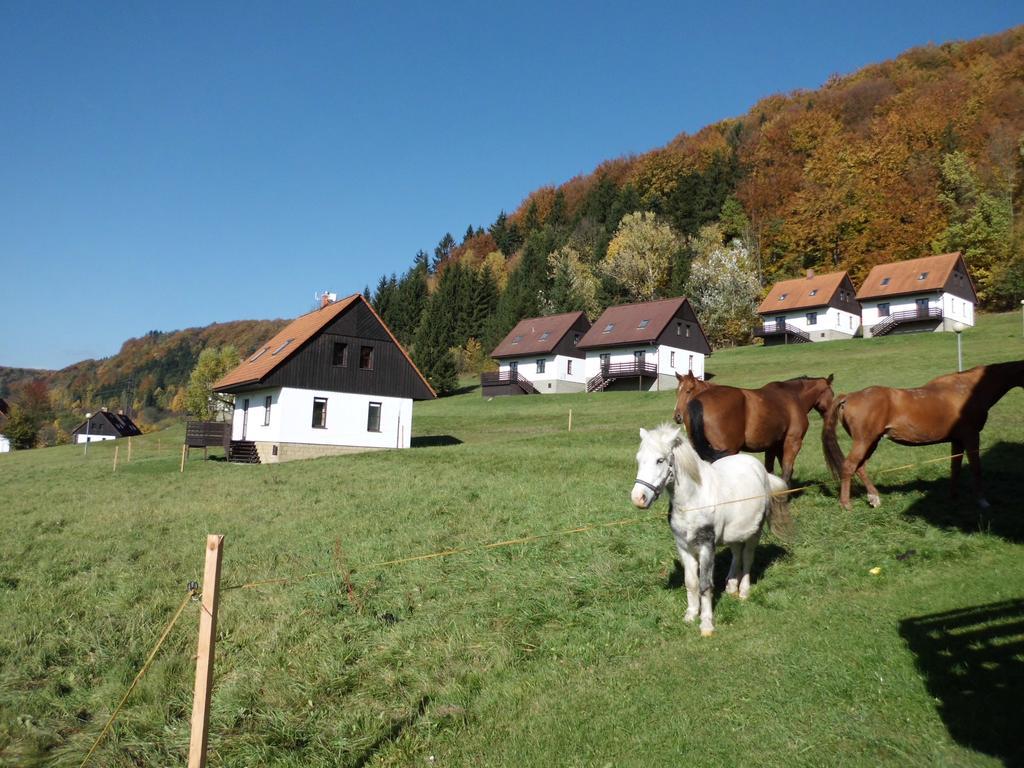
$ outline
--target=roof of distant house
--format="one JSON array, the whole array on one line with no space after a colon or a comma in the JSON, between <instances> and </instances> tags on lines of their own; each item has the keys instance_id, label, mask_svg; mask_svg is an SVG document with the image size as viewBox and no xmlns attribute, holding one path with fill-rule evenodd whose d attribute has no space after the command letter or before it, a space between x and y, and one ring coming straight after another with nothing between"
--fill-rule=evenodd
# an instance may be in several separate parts
<instances>
[{"instance_id":1,"label":"roof of distant house","mask_svg":"<svg viewBox=\"0 0 1024 768\"><path fill-rule=\"evenodd\" d=\"M959 265L971 295L976 295L970 276L964 263L960 252L944 254L877 265L871 271L857 293L857 300L874 299L923 292L942 290L947 286L955 268Z\"/></svg>"},{"instance_id":2,"label":"roof of distant house","mask_svg":"<svg viewBox=\"0 0 1024 768\"><path fill-rule=\"evenodd\" d=\"M110 425L115 433L122 437L128 437L141 435L143 433L130 417L122 413L114 413L104 409L92 414L92 419L105 419ZM84 420L72 430L72 434L77 434L84 430L86 423L89 419Z\"/></svg>"},{"instance_id":3,"label":"roof of distant house","mask_svg":"<svg viewBox=\"0 0 1024 768\"><path fill-rule=\"evenodd\" d=\"M757 314L766 314L824 306L828 304L842 284L848 272L843 271L820 275L810 272L809 276L776 282L757 310Z\"/></svg>"},{"instance_id":4,"label":"roof of distant house","mask_svg":"<svg viewBox=\"0 0 1024 768\"><path fill-rule=\"evenodd\" d=\"M608 307L585 335L577 346L582 349L593 349L642 343L649 344L656 342L672 320L689 304L685 297L676 297L661 300ZM694 322L702 337L703 332L694 314Z\"/></svg>"},{"instance_id":5,"label":"roof of distant house","mask_svg":"<svg viewBox=\"0 0 1024 768\"><path fill-rule=\"evenodd\" d=\"M551 353L573 327L585 314L580 311L542 317L530 318L520 321L491 353L491 357L500 358Z\"/></svg>"},{"instance_id":6,"label":"roof of distant house","mask_svg":"<svg viewBox=\"0 0 1024 768\"><path fill-rule=\"evenodd\" d=\"M353 305L363 302L392 340L431 394L437 395L404 349L375 311L372 306L362 295L357 293L321 307L295 319L230 372L213 384L214 391L223 391L229 388L260 382L302 348L302 346Z\"/></svg>"}]
</instances>

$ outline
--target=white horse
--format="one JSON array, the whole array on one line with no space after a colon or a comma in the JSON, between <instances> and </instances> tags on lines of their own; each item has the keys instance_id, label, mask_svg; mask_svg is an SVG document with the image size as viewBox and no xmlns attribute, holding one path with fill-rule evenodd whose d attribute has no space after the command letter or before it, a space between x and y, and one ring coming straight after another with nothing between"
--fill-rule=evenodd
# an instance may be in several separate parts
<instances>
[{"instance_id":1,"label":"white horse","mask_svg":"<svg viewBox=\"0 0 1024 768\"><path fill-rule=\"evenodd\" d=\"M692 622L700 609L701 634L708 637L713 633L712 608L714 554L716 545L729 544L733 555L725 590L744 599L749 595L751 566L755 549L766 520L777 530L788 523L788 513L784 495L774 495L787 490L787 484L780 478L768 473L758 459L746 454L728 456L711 463L702 460L691 444L674 425L665 424L652 430L640 429L641 443L637 456L638 472L630 497L634 505L647 510L667 487L671 493L669 520L684 570L687 595L685 621Z\"/></svg>"}]
</instances>

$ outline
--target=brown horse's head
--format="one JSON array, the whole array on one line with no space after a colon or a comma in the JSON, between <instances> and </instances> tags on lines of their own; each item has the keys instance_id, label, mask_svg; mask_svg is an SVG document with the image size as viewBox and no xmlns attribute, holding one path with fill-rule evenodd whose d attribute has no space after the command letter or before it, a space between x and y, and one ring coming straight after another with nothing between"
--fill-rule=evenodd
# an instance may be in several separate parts
<instances>
[{"instance_id":1,"label":"brown horse's head","mask_svg":"<svg viewBox=\"0 0 1024 768\"><path fill-rule=\"evenodd\" d=\"M814 385L813 392L816 396L812 407L824 418L832 404L835 397L834 391L831 386L835 374L830 374L829 377L813 379Z\"/></svg>"},{"instance_id":2,"label":"brown horse's head","mask_svg":"<svg viewBox=\"0 0 1024 768\"><path fill-rule=\"evenodd\" d=\"M682 424L687 405L691 399L709 388L711 385L695 377L691 372L684 375L676 373L676 377L678 382L677 389L677 396L676 405L673 418L677 424Z\"/></svg>"}]
</instances>

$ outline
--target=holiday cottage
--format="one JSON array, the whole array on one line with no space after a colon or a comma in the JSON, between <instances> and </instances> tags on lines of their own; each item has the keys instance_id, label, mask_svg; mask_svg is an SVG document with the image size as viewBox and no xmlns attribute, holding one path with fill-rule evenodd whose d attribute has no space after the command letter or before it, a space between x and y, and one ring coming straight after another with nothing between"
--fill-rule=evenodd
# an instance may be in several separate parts
<instances>
[{"instance_id":1,"label":"holiday cottage","mask_svg":"<svg viewBox=\"0 0 1024 768\"><path fill-rule=\"evenodd\" d=\"M87 415L86 419L72 431L72 442L77 443L84 443L110 440L141 435L141 431L133 421L122 410L115 413L110 412L106 407L102 407L100 411Z\"/></svg>"},{"instance_id":2,"label":"holiday cottage","mask_svg":"<svg viewBox=\"0 0 1024 768\"><path fill-rule=\"evenodd\" d=\"M235 395L230 454L234 459L273 462L370 449L407 448L411 443L413 400L433 399L437 395L363 295L355 294L335 302L325 295L320 308L296 319L213 385L215 391Z\"/></svg>"},{"instance_id":3,"label":"holiday cottage","mask_svg":"<svg viewBox=\"0 0 1024 768\"><path fill-rule=\"evenodd\" d=\"M543 393L578 392L585 390L584 355L577 346L591 325L583 312L572 312L550 316L526 319L519 322L490 355L499 362L499 371L481 374L481 391L484 396Z\"/></svg>"},{"instance_id":4,"label":"holiday cottage","mask_svg":"<svg viewBox=\"0 0 1024 768\"><path fill-rule=\"evenodd\" d=\"M10 440L2 433L8 419L10 409L6 401L2 398L0 398L0 453L9 452L10 450Z\"/></svg>"},{"instance_id":5,"label":"holiday cottage","mask_svg":"<svg viewBox=\"0 0 1024 768\"><path fill-rule=\"evenodd\" d=\"M585 355L586 388L588 392L609 389L642 390L676 389L676 375L690 372L698 378L704 378L704 358L712 353L710 345L687 298L678 297L658 301L609 307L588 331L577 346Z\"/></svg>"},{"instance_id":6,"label":"holiday cottage","mask_svg":"<svg viewBox=\"0 0 1024 768\"><path fill-rule=\"evenodd\" d=\"M809 269L805 277L775 283L757 310L763 324L755 330L755 335L763 338L766 346L793 343L816 342L852 338L860 328L861 308L855 297L855 289L846 271L817 275Z\"/></svg>"},{"instance_id":7,"label":"holiday cottage","mask_svg":"<svg viewBox=\"0 0 1024 768\"><path fill-rule=\"evenodd\" d=\"M862 321L865 337L894 333L944 331L954 330L958 327L974 326L974 307L978 299L961 253L957 252L904 261L881 264L873 268L856 295L862 306Z\"/></svg>"}]
</instances>

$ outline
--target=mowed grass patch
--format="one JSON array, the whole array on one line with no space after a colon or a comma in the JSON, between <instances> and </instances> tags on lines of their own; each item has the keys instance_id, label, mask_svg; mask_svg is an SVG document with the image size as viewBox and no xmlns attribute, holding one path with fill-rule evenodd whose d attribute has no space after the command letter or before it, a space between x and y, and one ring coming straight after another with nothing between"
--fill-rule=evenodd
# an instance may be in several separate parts
<instances>
[{"instance_id":1,"label":"mowed grass patch","mask_svg":"<svg viewBox=\"0 0 1024 768\"><path fill-rule=\"evenodd\" d=\"M134 440L132 462L112 471L113 446L67 447L0 456L0 763L12 765L78 765L192 580L200 578L205 534L226 534L223 585L233 588L267 578L290 578L283 584L226 590L222 600L211 730L211 765L520 765L665 765L689 759L711 764L993 764L1020 759L1010 710L977 708L977 723L953 705L962 674L982 683L972 652L1010 683L1021 680L1021 658L997 653L1022 639L1004 613L984 608L1023 596L1020 457L1024 430L1024 392L1016 389L993 409L982 443L992 511L976 511L965 477L962 503L948 502L948 445L911 449L884 443L872 461L884 506L871 510L856 483L853 513L840 511L820 454L820 419L814 414L794 482L808 486L791 504L798 524L791 540L766 535L757 555L758 581L747 603L718 597L715 637L705 641L681 619L685 603L662 500L648 513L629 506L639 428L671 419L673 392L484 399L476 392L415 406L415 449L261 466L239 466L192 457L179 475L181 429ZM912 386L956 368L956 338L950 333L718 352L707 362L717 381L748 386L791 376L836 374L837 393L877 383ZM98 751L95 766L182 765L187 749L197 607L192 605ZM1024 358L1018 315L985 316L962 337L966 365ZM975 608L972 645L919 629L930 616ZM459 553L387 567L381 562L453 549ZM1006 693L986 689L990 703L1008 705ZM936 459L931 463L880 474L881 469ZM716 576L721 584L729 560L720 554ZM487 543L529 538L493 549Z\"/></svg>"}]
</instances>

